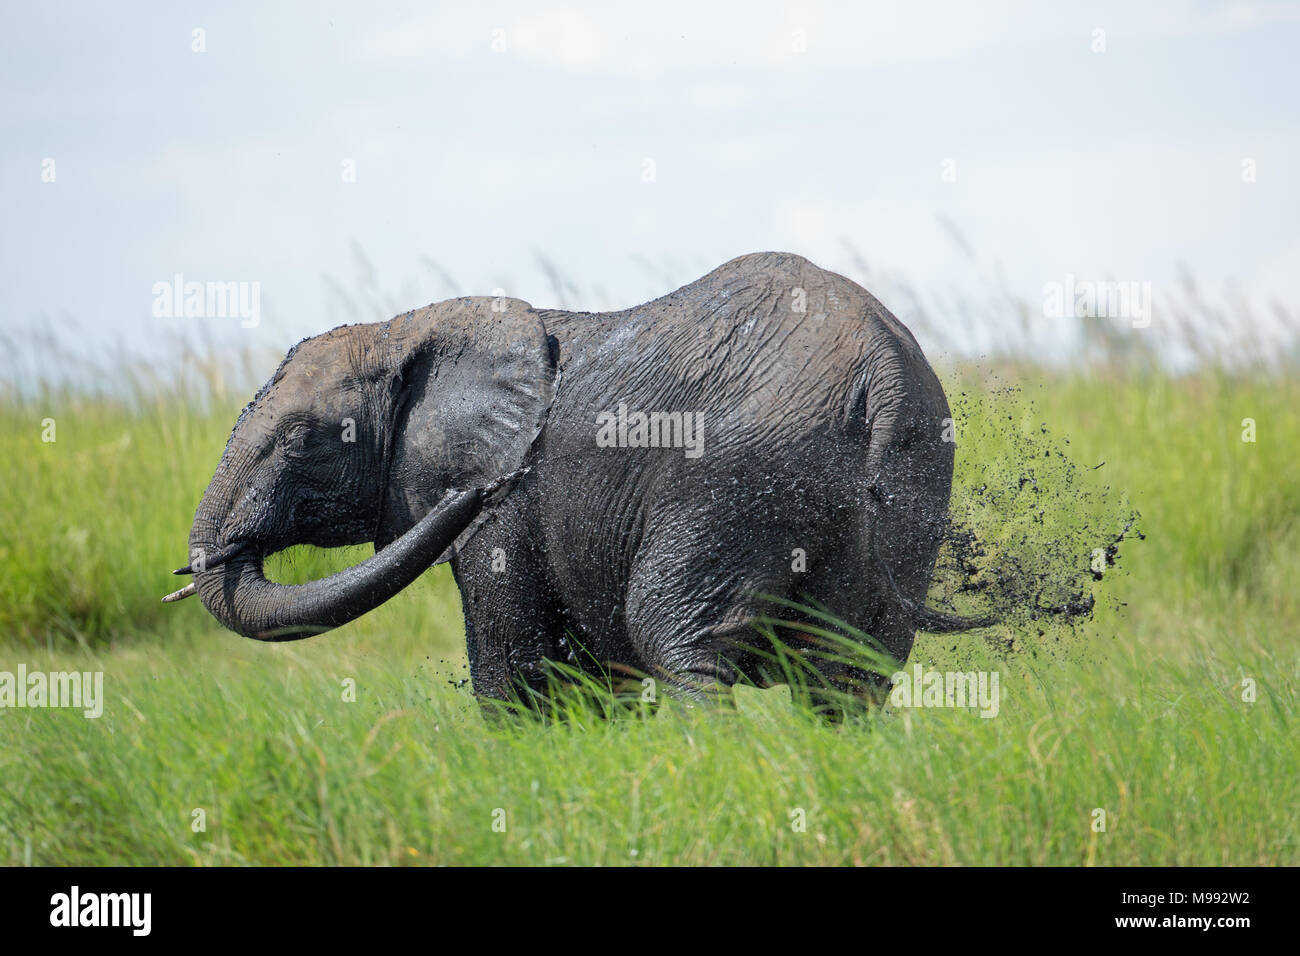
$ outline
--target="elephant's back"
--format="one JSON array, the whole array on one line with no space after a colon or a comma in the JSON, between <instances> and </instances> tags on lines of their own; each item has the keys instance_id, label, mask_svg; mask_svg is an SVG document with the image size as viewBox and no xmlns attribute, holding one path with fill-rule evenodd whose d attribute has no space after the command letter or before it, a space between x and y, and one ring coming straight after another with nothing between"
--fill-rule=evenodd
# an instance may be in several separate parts
<instances>
[{"instance_id":1,"label":"elephant's back","mask_svg":"<svg viewBox=\"0 0 1300 956\"><path fill-rule=\"evenodd\" d=\"M647 412L697 412L710 422L716 441L747 440L760 424L767 442L781 432L820 431L825 425L842 421L865 386L892 367L930 370L910 332L861 286L794 254L766 252L739 257L668 295L630 309L604 313L540 312L556 342L562 374L556 411L585 423L621 404Z\"/></svg>"}]
</instances>

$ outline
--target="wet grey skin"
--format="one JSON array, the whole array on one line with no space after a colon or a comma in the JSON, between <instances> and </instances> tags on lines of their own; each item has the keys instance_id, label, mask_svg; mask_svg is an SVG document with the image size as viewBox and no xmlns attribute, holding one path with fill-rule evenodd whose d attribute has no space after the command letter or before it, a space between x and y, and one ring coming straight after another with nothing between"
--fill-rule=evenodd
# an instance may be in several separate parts
<instances>
[{"instance_id":1,"label":"wet grey skin","mask_svg":"<svg viewBox=\"0 0 1300 956\"><path fill-rule=\"evenodd\" d=\"M827 609L875 639L894 660L906 661L916 630L962 630L990 623L929 610L924 604L946 522L955 448L944 437L949 408L940 384L910 332L863 288L794 254L760 253L737 258L663 298L619 312L579 313L539 309L517 299L469 297L441 302L380 323L344 326L298 343L240 416L195 516L190 538L193 584L168 599L196 594L223 626L258 640L292 640L339 627L390 599L436 562L450 561L463 601L473 688L483 698L512 699L545 693L549 662L655 677L685 694L711 695L743 679L762 685L773 680L754 621L773 612L771 596ZM264 558L292 545L338 546L374 542L376 555L329 578L297 586L276 585L262 575ZM867 687L880 678L849 663L818 665L832 686ZM637 414L655 415L655 447L642 447ZM779 632L797 648L803 636L793 627ZM678 428L673 412L698 426L689 434Z\"/></svg>"}]
</instances>

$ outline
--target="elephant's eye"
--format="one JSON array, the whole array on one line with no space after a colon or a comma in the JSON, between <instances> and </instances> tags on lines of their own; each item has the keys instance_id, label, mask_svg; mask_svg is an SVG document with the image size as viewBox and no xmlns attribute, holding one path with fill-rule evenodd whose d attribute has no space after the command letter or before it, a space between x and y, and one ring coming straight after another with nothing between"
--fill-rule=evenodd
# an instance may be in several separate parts
<instances>
[{"instance_id":1,"label":"elephant's eye","mask_svg":"<svg viewBox=\"0 0 1300 956\"><path fill-rule=\"evenodd\" d=\"M277 440L287 454L300 454L305 452L311 435L311 429L308 423L301 421L290 421L282 424L277 431Z\"/></svg>"}]
</instances>

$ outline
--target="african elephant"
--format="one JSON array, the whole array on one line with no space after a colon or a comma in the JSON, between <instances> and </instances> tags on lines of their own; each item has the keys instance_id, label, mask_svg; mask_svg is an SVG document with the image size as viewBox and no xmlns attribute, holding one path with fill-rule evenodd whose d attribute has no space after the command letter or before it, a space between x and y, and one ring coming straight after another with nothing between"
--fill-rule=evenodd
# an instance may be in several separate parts
<instances>
[{"instance_id":1,"label":"african elephant","mask_svg":"<svg viewBox=\"0 0 1300 956\"><path fill-rule=\"evenodd\" d=\"M657 677L687 694L765 677L752 626L770 595L823 606L865 632L901 663L909 654L916 629L957 630L987 623L927 609L924 604L946 522L955 448L944 436L949 409L939 382L910 332L863 288L796 255L761 253L737 258L665 297L619 312L583 313L536 309L519 299L466 297L438 303L381 323L344 326L298 343L240 416L196 514L190 536L194 592L225 627L260 640L292 640L340 626L393 597L433 563L449 560L462 597L473 688L483 698L506 698L543 689L549 661L589 662ZM273 584L262 575L264 557L294 544L336 546L373 541L376 555L327 579L296 586ZM850 666L834 682L863 678Z\"/></svg>"}]
</instances>

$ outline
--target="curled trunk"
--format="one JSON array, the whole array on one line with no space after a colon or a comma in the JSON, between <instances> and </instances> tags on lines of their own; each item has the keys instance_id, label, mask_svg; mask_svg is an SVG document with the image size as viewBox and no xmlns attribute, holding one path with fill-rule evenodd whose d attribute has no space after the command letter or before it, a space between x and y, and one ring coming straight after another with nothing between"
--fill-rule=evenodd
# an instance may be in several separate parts
<instances>
[{"instance_id":1,"label":"curled trunk","mask_svg":"<svg viewBox=\"0 0 1300 956\"><path fill-rule=\"evenodd\" d=\"M405 534L367 560L326 578L299 585L283 585L268 581L263 572L264 552L253 543L221 566L196 572L195 579L199 597L207 609L226 627L245 636L264 641L286 641L310 636L344 625L393 597L431 566L481 510L487 489L450 490L436 506ZM231 542L219 541L211 517L214 512L206 495L195 523L190 545L214 553Z\"/></svg>"}]
</instances>

